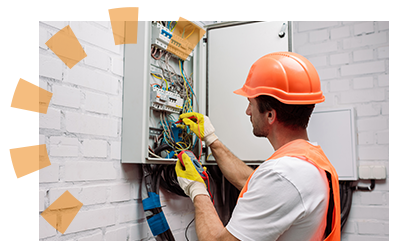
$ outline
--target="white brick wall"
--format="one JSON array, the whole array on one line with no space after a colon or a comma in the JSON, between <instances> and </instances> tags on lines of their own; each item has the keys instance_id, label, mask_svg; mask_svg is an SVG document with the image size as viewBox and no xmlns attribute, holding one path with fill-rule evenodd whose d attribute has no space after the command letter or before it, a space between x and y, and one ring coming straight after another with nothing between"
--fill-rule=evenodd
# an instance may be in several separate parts
<instances>
[{"instance_id":1,"label":"white brick wall","mask_svg":"<svg viewBox=\"0 0 400 250\"><path fill-rule=\"evenodd\" d=\"M39 214L43 211L67 190L84 205L64 234L57 231L39 215L39 240L46 240L112 241L139 240L154 240L144 215L141 200L140 187L142 174L140 166L120 163L121 139L123 63L123 46L115 46L110 22L39 22L39 85L53 94L47 114L39 114L39 141L46 144L51 163L51 165L39 171ZM45 44L49 38L69 24L88 55L70 70ZM162 201L167 219L173 227L175 239L185 240L184 235L185 228L193 217L193 208L190 199L178 197L172 194L165 194ZM196 239L193 224L187 233L192 240Z\"/></svg>"},{"instance_id":2,"label":"white brick wall","mask_svg":"<svg viewBox=\"0 0 400 250\"><path fill-rule=\"evenodd\" d=\"M122 116L123 46L114 46L110 22L39 22L39 82L41 86L54 94L47 115L39 114L40 138L41 143L46 143L52 165L39 171L39 213L45 209L56 199L67 190L83 203L83 207L64 235L58 232L39 215L39 240L154 240L144 217L140 194L141 170L138 166L120 163L121 122ZM388 159L389 137L389 79L388 75L389 55L389 22L335 22L294 22L294 51L308 57L317 68L321 78L326 101L318 106L326 107L354 106L356 110L358 141L357 149L358 165L368 165L377 164L389 167ZM388 180L378 181L375 190L369 193L355 192L351 211L348 222L342 235L344 240L389 240L389 234L389 188ZM46 47L45 42L59 30L69 24L85 50L88 56L70 70ZM161 199L167 219L177 240L185 240L184 233L186 227L193 217L193 205L189 199L162 192ZM189 239L196 239L194 222L188 230ZM369 185L367 181L359 185Z\"/></svg>"},{"instance_id":3,"label":"white brick wall","mask_svg":"<svg viewBox=\"0 0 400 250\"><path fill-rule=\"evenodd\" d=\"M384 165L388 170L389 164L389 59L389 22L338 22L294 22L294 52L302 54L310 60L316 67L320 76L326 100L324 104L318 104L317 107L327 107L354 106L356 111L356 130L358 135L357 154L357 165ZM342 234L342 240L389 240L389 190L388 186L389 178L377 182L374 192L354 192L352 207L348 221ZM367 186L370 182L362 181L359 185Z\"/></svg>"}]
</instances>

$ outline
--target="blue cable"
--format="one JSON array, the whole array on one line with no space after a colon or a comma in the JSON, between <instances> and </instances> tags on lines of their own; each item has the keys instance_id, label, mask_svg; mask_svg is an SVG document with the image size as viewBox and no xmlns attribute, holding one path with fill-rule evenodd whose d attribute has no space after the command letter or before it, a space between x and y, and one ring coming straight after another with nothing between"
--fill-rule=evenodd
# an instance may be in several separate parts
<instances>
[{"instance_id":1,"label":"blue cable","mask_svg":"<svg viewBox=\"0 0 400 250\"><path fill-rule=\"evenodd\" d=\"M183 61L180 65L182 73L183 76L185 81L189 87L191 91L191 93L195 93L194 92L192 88L188 82L185 76L183 69Z\"/></svg>"}]
</instances>

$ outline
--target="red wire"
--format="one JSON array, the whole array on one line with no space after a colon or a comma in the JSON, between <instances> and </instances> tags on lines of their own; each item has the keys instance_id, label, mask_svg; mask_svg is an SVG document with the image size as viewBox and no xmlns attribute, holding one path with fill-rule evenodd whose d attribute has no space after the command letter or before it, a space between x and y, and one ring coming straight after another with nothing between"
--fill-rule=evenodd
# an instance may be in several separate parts
<instances>
[{"instance_id":1,"label":"red wire","mask_svg":"<svg viewBox=\"0 0 400 250\"><path fill-rule=\"evenodd\" d=\"M197 122L199 131L200 138L199 136L200 144L200 149L199 162L202 162L200 160L202 153L202 143L200 130L199 121Z\"/></svg>"},{"instance_id":2,"label":"red wire","mask_svg":"<svg viewBox=\"0 0 400 250\"><path fill-rule=\"evenodd\" d=\"M207 181L207 185L208 193L209 193L212 200L214 206L214 199L211 193L210 186L209 177L205 170L204 172L203 172L206 177ZM198 137L200 141L200 149L199 162L201 162L200 160L202 153L202 143L200 129L199 122L199 120L197 120L198 127L199 131L199 134L200 136Z\"/></svg>"},{"instance_id":3,"label":"red wire","mask_svg":"<svg viewBox=\"0 0 400 250\"><path fill-rule=\"evenodd\" d=\"M207 185L208 193L209 193L212 200L214 206L214 201L213 197L211 193L209 179L208 173L207 175L206 171L203 172L203 173L206 177L207 181Z\"/></svg>"}]
</instances>

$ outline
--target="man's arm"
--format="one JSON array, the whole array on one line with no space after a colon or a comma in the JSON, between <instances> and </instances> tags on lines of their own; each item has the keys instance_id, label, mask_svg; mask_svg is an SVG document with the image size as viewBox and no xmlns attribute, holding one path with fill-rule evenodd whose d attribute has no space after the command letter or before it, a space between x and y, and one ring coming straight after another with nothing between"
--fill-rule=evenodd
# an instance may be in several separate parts
<instances>
[{"instance_id":1,"label":"man's arm","mask_svg":"<svg viewBox=\"0 0 400 250\"><path fill-rule=\"evenodd\" d=\"M231 234L223 225L208 195L199 195L195 196L194 201L195 213L196 229L197 235L199 240L208 241L216 241L214 240L223 241L235 241L239 240Z\"/></svg>"},{"instance_id":2,"label":"man's arm","mask_svg":"<svg viewBox=\"0 0 400 250\"><path fill-rule=\"evenodd\" d=\"M248 178L254 170L239 159L227 148L217 139L211 144L209 146L215 159L216 159L217 163L223 174L231 184L232 184L239 190L241 190L245 184Z\"/></svg>"}]
</instances>

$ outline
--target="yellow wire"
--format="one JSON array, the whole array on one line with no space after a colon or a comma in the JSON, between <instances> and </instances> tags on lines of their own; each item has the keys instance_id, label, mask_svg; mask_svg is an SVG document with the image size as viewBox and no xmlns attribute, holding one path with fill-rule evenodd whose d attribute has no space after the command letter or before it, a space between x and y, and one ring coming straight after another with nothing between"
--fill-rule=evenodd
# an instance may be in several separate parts
<instances>
[{"instance_id":1,"label":"yellow wire","mask_svg":"<svg viewBox=\"0 0 400 250\"><path fill-rule=\"evenodd\" d=\"M193 33L195 31L196 27L194 27L191 33L186 37L185 38L184 40L188 39Z\"/></svg>"},{"instance_id":2,"label":"yellow wire","mask_svg":"<svg viewBox=\"0 0 400 250\"><path fill-rule=\"evenodd\" d=\"M192 110L193 109L189 106L190 98L188 94L188 89L186 81L184 80L184 84L186 92L186 98L187 96L185 104L183 108L183 113L191 112ZM179 66L182 77L184 79L184 75L183 74L181 65L181 61L179 59Z\"/></svg>"},{"instance_id":3,"label":"yellow wire","mask_svg":"<svg viewBox=\"0 0 400 250\"><path fill-rule=\"evenodd\" d=\"M186 81L184 80L184 84L186 91L186 95L189 100L188 89L186 83ZM180 59L179 61L180 70L183 80L184 78L185 80L182 70L181 63Z\"/></svg>"},{"instance_id":4,"label":"yellow wire","mask_svg":"<svg viewBox=\"0 0 400 250\"><path fill-rule=\"evenodd\" d=\"M166 89L168 92L168 84L166 79L164 78L159 77L152 73L151 74L152 76L158 79L164 80L166 84Z\"/></svg>"},{"instance_id":5,"label":"yellow wire","mask_svg":"<svg viewBox=\"0 0 400 250\"><path fill-rule=\"evenodd\" d=\"M174 26L171 30L172 32L174 30L177 24L177 21Z\"/></svg>"},{"instance_id":6,"label":"yellow wire","mask_svg":"<svg viewBox=\"0 0 400 250\"><path fill-rule=\"evenodd\" d=\"M186 150L190 148L189 147L186 143L182 142L177 142L176 144L180 146L182 150ZM183 144L185 145L180 145Z\"/></svg>"}]
</instances>

